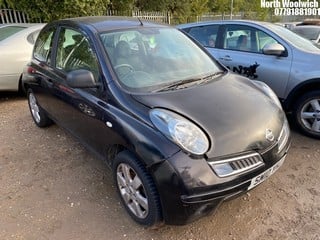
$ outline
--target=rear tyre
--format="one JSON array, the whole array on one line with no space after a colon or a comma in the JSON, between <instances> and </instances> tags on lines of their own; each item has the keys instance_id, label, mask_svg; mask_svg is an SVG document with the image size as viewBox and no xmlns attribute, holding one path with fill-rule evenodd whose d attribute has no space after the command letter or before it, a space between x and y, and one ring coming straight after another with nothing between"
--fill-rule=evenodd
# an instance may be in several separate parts
<instances>
[{"instance_id":1,"label":"rear tyre","mask_svg":"<svg viewBox=\"0 0 320 240\"><path fill-rule=\"evenodd\" d=\"M308 93L307 93L298 99L293 108L293 113L295 122L300 131L306 135L315 138L320 139L320 91L313 91Z\"/></svg>"},{"instance_id":2,"label":"rear tyre","mask_svg":"<svg viewBox=\"0 0 320 240\"><path fill-rule=\"evenodd\" d=\"M130 216L139 224L147 226L154 226L160 223L162 219L159 196L152 178L143 165L137 160L133 154L128 151L121 151L116 157L113 164L113 174L117 189L119 195L123 206L124 206Z\"/></svg>"},{"instance_id":3,"label":"rear tyre","mask_svg":"<svg viewBox=\"0 0 320 240\"><path fill-rule=\"evenodd\" d=\"M34 94L31 89L29 89L27 94L28 98L28 103L30 112L32 117L34 121L38 127L43 128L52 125L53 122L52 121L47 115L43 109L38 105L38 102Z\"/></svg>"}]
</instances>

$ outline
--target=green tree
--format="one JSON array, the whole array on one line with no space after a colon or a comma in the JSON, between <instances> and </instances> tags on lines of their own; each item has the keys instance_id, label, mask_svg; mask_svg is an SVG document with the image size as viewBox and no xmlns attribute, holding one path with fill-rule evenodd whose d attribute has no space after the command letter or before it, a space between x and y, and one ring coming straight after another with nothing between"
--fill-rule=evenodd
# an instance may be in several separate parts
<instances>
[{"instance_id":1,"label":"green tree","mask_svg":"<svg viewBox=\"0 0 320 240\"><path fill-rule=\"evenodd\" d=\"M166 0L137 0L136 2L136 6L139 10L146 11L167 11L170 1Z\"/></svg>"},{"instance_id":2,"label":"green tree","mask_svg":"<svg viewBox=\"0 0 320 240\"><path fill-rule=\"evenodd\" d=\"M191 3L191 11L193 16L200 16L209 11L208 4L208 0L192 0Z\"/></svg>"},{"instance_id":3,"label":"green tree","mask_svg":"<svg viewBox=\"0 0 320 240\"><path fill-rule=\"evenodd\" d=\"M192 0L184 0L186 1L178 0L158 0L160 1L154 0L137 0L136 5L140 10L151 11L166 11L170 13L172 15L173 19L173 23L177 23L186 22L188 18L192 15L191 4Z\"/></svg>"},{"instance_id":4,"label":"green tree","mask_svg":"<svg viewBox=\"0 0 320 240\"><path fill-rule=\"evenodd\" d=\"M180 0L172 0L174 1L170 1L167 8L170 13L172 14L173 18L173 23L182 23L187 22L188 19L191 15L191 0L187 0L184 2L183 2Z\"/></svg>"},{"instance_id":5,"label":"green tree","mask_svg":"<svg viewBox=\"0 0 320 240\"><path fill-rule=\"evenodd\" d=\"M270 15L273 10L274 9L262 8L261 7L261 3L260 1L252 0L236 0L234 1L238 1L239 5L238 6L238 11L240 11L244 13L243 17L246 19L263 20L269 20Z\"/></svg>"},{"instance_id":6,"label":"green tree","mask_svg":"<svg viewBox=\"0 0 320 240\"><path fill-rule=\"evenodd\" d=\"M107 5L109 2L109 0L7 0L8 4L14 9L26 12L32 19L41 19L44 21L50 21L63 18L83 16L98 15L104 15L106 11Z\"/></svg>"},{"instance_id":7,"label":"green tree","mask_svg":"<svg viewBox=\"0 0 320 240\"><path fill-rule=\"evenodd\" d=\"M125 11L130 11L134 9L135 7L135 0L111 0L111 1L110 5L112 10Z\"/></svg>"},{"instance_id":8,"label":"green tree","mask_svg":"<svg viewBox=\"0 0 320 240\"><path fill-rule=\"evenodd\" d=\"M2 8L6 8L7 6L6 0L0 0L0 10Z\"/></svg>"},{"instance_id":9,"label":"green tree","mask_svg":"<svg viewBox=\"0 0 320 240\"><path fill-rule=\"evenodd\" d=\"M211 11L216 12L222 14L228 14L228 16L231 12L231 5L233 5L232 9L232 13L235 14L241 12L245 15L242 16L247 19L264 20L268 20L268 18L272 9L265 9L261 8L261 1L253 0L215 0L210 2L209 1L208 6Z\"/></svg>"},{"instance_id":10,"label":"green tree","mask_svg":"<svg viewBox=\"0 0 320 240\"><path fill-rule=\"evenodd\" d=\"M208 2L208 7L210 10L211 11L223 14L224 13L230 13L231 0L213 0Z\"/></svg>"}]
</instances>

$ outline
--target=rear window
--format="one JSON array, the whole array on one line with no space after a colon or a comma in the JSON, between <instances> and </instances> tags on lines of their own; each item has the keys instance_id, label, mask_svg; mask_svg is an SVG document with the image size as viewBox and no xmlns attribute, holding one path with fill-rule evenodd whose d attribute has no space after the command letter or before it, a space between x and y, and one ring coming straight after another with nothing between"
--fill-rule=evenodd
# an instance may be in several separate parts
<instances>
[{"instance_id":1,"label":"rear window","mask_svg":"<svg viewBox=\"0 0 320 240\"><path fill-rule=\"evenodd\" d=\"M1 28L0 29L0 41L1 41L13 35L18 32L23 30L24 28L25 30L25 27L15 26L6 26Z\"/></svg>"},{"instance_id":2,"label":"rear window","mask_svg":"<svg viewBox=\"0 0 320 240\"><path fill-rule=\"evenodd\" d=\"M36 41L34 49L34 57L40 61L50 63L50 57L52 44L52 40L54 33L54 29L50 28L51 29L47 29L40 33Z\"/></svg>"}]
</instances>

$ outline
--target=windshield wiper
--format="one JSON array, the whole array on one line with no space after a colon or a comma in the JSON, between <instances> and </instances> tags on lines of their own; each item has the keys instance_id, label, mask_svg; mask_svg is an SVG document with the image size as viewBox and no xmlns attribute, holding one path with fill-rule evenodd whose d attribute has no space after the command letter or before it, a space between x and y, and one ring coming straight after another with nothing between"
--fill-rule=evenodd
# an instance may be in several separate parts
<instances>
[{"instance_id":1,"label":"windshield wiper","mask_svg":"<svg viewBox=\"0 0 320 240\"><path fill-rule=\"evenodd\" d=\"M206 83L217 77L219 75L225 73L222 71L220 71L202 78L194 78L185 80L181 80L171 83L160 88L155 90L154 92L158 92L170 90L174 90L188 87L189 86L193 85L196 83L197 85L201 84Z\"/></svg>"},{"instance_id":2,"label":"windshield wiper","mask_svg":"<svg viewBox=\"0 0 320 240\"><path fill-rule=\"evenodd\" d=\"M217 76L222 74L226 72L222 71L218 71L220 72L217 72L213 74L207 76L201 79L201 82L198 84L202 83L200 84L206 83L216 78Z\"/></svg>"},{"instance_id":3,"label":"windshield wiper","mask_svg":"<svg viewBox=\"0 0 320 240\"><path fill-rule=\"evenodd\" d=\"M175 90L181 88L181 86L185 86L183 88L187 87L185 85L201 80L201 79L197 78L199 79L191 79L185 80L181 80L165 85L165 86L155 90L155 92L157 92L169 90Z\"/></svg>"}]
</instances>

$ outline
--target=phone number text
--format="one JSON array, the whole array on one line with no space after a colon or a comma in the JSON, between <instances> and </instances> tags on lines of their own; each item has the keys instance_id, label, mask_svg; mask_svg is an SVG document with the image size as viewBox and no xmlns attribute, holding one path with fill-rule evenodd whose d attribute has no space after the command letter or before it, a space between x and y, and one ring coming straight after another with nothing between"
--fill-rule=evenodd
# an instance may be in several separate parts
<instances>
[{"instance_id":1,"label":"phone number text","mask_svg":"<svg viewBox=\"0 0 320 240\"><path fill-rule=\"evenodd\" d=\"M320 8L275 8L274 10L274 14L277 16L292 16L309 15L307 16L316 15L320 15Z\"/></svg>"}]
</instances>

